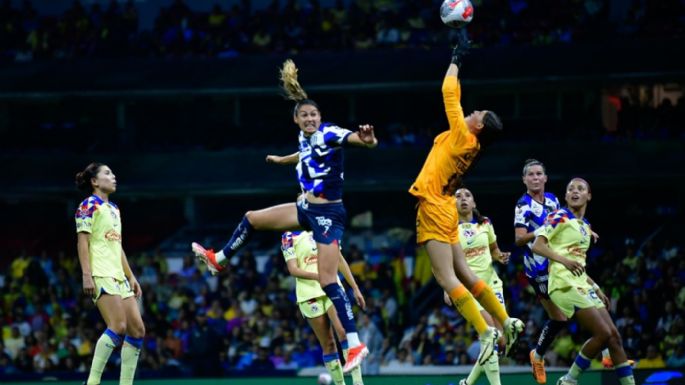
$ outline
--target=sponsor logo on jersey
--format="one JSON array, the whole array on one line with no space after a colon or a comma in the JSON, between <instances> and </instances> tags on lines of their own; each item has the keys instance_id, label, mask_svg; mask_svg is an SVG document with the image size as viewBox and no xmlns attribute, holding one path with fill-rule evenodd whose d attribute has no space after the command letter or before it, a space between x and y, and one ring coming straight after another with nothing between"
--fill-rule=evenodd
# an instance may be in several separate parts
<instances>
[{"instance_id":1,"label":"sponsor logo on jersey","mask_svg":"<svg viewBox=\"0 0 685 385\"><path fill-rule=\"evenodd\" d=\"M109 241L121 241L121 234L118 232L114 230L110 230L105 233L104 238Z\"/></svg>"}]
</instances>

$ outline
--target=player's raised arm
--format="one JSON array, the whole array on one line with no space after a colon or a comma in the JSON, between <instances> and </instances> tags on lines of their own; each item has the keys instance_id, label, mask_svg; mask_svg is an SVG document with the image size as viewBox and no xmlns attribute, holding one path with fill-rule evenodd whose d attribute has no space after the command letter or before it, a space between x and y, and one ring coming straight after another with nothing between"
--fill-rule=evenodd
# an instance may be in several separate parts
<instances>
[{"instance_id":1,"label":"player's raised arm","mask_svg":"<svg viewBox=\"0 0 685 385\"><path fill-rule=\"evenodd\" d=\"M458 37L458 42L453 50L451 64L449 65L443 81L442 88L443 100L445 108L445 112L450 126L450 130L460 133L466 133L468 130L465 121L463 109L461 105L461 88L458 77L463 57L468 53L469 45L465 30L462 30Z\"/></svg>"},{"instance_id":2,"label":"player's raised arm","mask_svg":"<svg viewBox=\"0 0 685 385\"><path fill-rule=\"evenodd\" d=\"M351 134L347 137L347 142L350 144L363 147L372 148L376 147L378 145L378 141L374 133L374 129L373 125L365 124L359 126L359 131L355 132Z\"/></svg>"},{"instance_id":3,"label":"player's raised arm","mask_svg":"<svg viewBox=\"0 0 685 385\"><path fill-rule=\"evenodd\" d=\"M297 164L299 160L299 151L295 152L295 153L283 156L273 155L267 155L265 159L267 163L272 163L282 165L286 165Z\"/></svg>"}]
</instances>

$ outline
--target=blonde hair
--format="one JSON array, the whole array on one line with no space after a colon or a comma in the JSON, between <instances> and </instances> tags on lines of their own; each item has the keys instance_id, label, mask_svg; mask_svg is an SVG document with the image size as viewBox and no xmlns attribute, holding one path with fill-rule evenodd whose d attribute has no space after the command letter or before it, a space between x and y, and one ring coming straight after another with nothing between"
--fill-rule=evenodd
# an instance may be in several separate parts
<instances>
[{"instance_id":1,"label":"blonde hair","mask_svg":"<svg viewBox=\"0 0 685 385\"><path fill-rule=\"evenodd\" d=\"M307 99L307 94L299 83L298 80L298 70L295 64L291 59L287 59L283 64L283 66L280 72L280 79L282 83L281 87L285 92L286 99L292 100L296 102L300 102Z\"/></svg>"}]
</instances>

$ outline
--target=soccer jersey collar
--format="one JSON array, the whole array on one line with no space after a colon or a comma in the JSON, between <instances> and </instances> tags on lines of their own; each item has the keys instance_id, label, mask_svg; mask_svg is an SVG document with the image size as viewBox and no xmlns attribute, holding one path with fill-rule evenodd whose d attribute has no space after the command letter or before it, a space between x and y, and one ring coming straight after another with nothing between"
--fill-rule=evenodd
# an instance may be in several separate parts
<instances>
[{"instance_id":1,"label":"soccer jersey collar","mask_svg":"<svg viewBox=\"0 0 685 385\"><path fill-rule=\"evenodd\" d=\"M567 206L562 209L567 213L569 219L577 219L571 210L571 209ZM581 220L584 222L589 225L589 222L585 217Z\"/></svg>"}]
</instances>

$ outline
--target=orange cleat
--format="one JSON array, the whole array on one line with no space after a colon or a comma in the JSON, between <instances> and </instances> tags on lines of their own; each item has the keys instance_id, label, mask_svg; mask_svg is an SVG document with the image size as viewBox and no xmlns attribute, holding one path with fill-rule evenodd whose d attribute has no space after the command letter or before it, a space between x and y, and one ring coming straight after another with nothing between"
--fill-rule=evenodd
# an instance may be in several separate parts
<instances>
[{"instance_id":1,"label":"orange cleat","mask_svg":"<svg viewBox=\"0 0 685 385\"><path fill-rule=\"evenodd\" d=\"M216 257L214 251L211 249L206 249L199 244L195 242L191 243L191 248L196 257L204 263L205 263L208 269L213 276L217 274L225 268L216 261Z\"/></svg>"},{"instance_id":2,"label":"orange cleat","mask_svg":"<svg viewBox=\"0 0 685 385\"><path fill-rule=\"evenodd\" d=\"M546 384L546 373L544 365L544 358L538 361L535 357L535 350L531 350L529 354L530 363L532 368L532 373L534 378L538 384Z\"/></svg>"},{"instance_id":3,"label":"orange cleat","mask_svg":"<svg viewBox=\"0 0 685 385\"><path fill-rule=\"evenodd\" d=\"M611 358L612 357L603 357L601 362L604 368L608 369L612 369L614 366L613 362ZM635 365L635 361L631 359L628 359L627 361L630 366L634 366Z\"/></svg>"},{"instance_id":4,"label":"orange cleat","mask_svg":"<svg viewBox=\"0 0 685 385\"><path fill-rule=\"evenodd\" d=\"M359 366L363 360L369 353L369 351L366 345L360 342L360 345L353 347L349 348L348 355L346 362L343 368L343 373L347 373L351 371L355 368Z\"/></svg>"}]
</instances>

